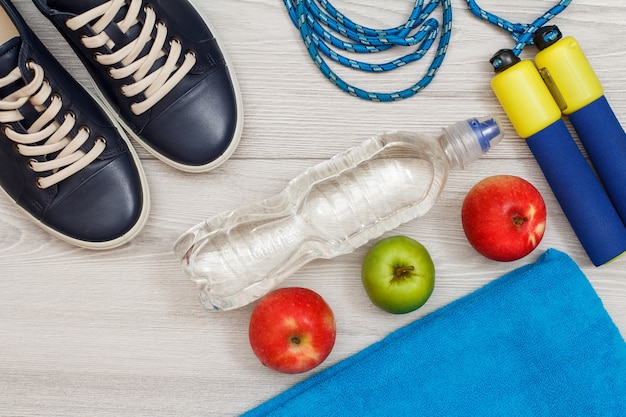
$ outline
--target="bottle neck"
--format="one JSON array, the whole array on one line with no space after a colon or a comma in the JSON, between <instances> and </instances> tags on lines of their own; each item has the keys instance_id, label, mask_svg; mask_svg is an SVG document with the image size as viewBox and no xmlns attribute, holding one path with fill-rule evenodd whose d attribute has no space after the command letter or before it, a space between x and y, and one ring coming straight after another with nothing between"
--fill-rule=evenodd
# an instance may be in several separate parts
<instances>
[{"instance_id":1,"label":"bottle neck","mask_svg":"<svg viewBox=\"0 0 626 417\"><path fill-rule=\"evenodd\" d=\"M443 133L440 138L440 142L449 163L452 168L458 167L464 169L471 163L479 158L485 153L494 145L500 141L503 135L501 126L496 118L486 118L484 119L471 119L458 122L443 129Z\"/></svg>"},{"instance_id":2,"label":"bottle neck","mask_svg":"<svg viewBox=\"0 0 626 417\"><path fill-rule=\"evenodd\" d=\"M461 138L463 137L458 130L453 129L454 125L444 129L443 133L440 138L440 143L444 151L447 160L450 167L454 169L458 168L465 169L470 163L479 158L482 154L482 152L478 152L472 147L465 141Z\"/></svg>"},{"instance_id":3,"label":"bottle neck","mask_svg":"<svg viewBox=\"0 0 626 417\"><path fill-rule=\"evenodd\" d=\"M460 160L458 152L456 151L445 134L440 137L439 141L444 153L447 162L450 168L453 169L459 168L463 169L462 161Z\"/></svg>"}]
</instances>

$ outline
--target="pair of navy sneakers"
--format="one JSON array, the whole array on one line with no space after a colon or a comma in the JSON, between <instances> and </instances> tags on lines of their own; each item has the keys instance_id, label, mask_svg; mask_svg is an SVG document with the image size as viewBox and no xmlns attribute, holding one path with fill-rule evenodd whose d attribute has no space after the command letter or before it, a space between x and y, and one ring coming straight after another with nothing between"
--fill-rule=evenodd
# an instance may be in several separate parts
<instances>
[{"instance_id":1,"label":"pair of navy sneakers","mask_svg":"<svg viewBox=\"0 0 626 417\"><path fill-rule=\"evenodd\" d=\"M46 230L67 242L90 249L109 249L127 242L137 234L146 222L149 210L149 192L140 161L130 142L128 135L162 161L180 170L191 172L205 172L223 163L236 149L242 130L242 105L235 75L209 24L188 0L32 0L40 12L52 22L80 58L94 80L98 91L93 97L76 82L36 36L9 0L0 0L0 187L31 218Z\"/></svg>"}]
</instances>

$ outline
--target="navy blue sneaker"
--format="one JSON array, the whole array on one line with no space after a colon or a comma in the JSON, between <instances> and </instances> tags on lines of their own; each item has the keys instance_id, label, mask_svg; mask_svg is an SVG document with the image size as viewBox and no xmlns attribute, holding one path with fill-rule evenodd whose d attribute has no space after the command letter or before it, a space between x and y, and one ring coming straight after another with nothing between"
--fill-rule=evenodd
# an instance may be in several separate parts
<instances>
[{"instance_id":1,"label":"navy blue sneaker","mask_svg":"<svg viewBox=\"0 0 626 417\"><path fill-rule=\"evenodd\" d=\"M9 0L0 0L0 187L29 217L46 230L67 242L90 249L108 249L125 243L137 234L146 221L149 209L149 197L147 185L138 158L129 141L105 114L96 102L56 61L28 27Z\"/></svg>"},{"instance_id":2,"label":"navy blue sneaker","mask_svg":"<svg viewBox=\"0 0 626 417\"><path fill-rule=\"evenodd\" d=\"M233 153L241 136L243 120L241 99L234 72L208 23L188 0L33 0L38 9L46 16L67 40L89 71L102 95L108 103L111 116L116 117L133 138L159 159L180 170L191 172L207 171L221 164Z\"/></svg>"}]
</instances>

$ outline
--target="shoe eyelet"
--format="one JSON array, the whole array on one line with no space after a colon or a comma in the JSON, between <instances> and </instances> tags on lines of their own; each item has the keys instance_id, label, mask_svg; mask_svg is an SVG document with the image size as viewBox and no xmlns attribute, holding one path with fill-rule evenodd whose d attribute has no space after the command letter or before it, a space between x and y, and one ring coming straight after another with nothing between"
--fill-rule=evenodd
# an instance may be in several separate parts
<instances>
[{"instance_id":1,"label":"shoe eyelet","mask_svg":"<svg viewBox=\"0 0 626 417\"><path fill-rule=\"evenodd\" d=\"M96 142L100 142L104 144L105 147L107 143L106 138L102 137L103 136L99 136L96 138Z\"/></svg>"},{"instance_id":2,"label":"shoe eyelet","mask_svg":"<svg viewBox=\"0 0 626 417\"><path fill-rule=\"evenodd\" d=\"M193 58L197 58L197 54L196 53L194 50L188 50L185 52L185 56L189 55Z\"/></svg>"},{"instance_id":3,"label":"shoe eyelet","mask_svg":"<svg viewBox=\"0 0 626 417\"><path fill-rule=\"evenodd\" d=\"M69 118L73 118L71 119L76 120L76 115L73 111L69 110L67 111L66 111L64 116L65 118L65 119Z\"/></svg>"},{"instance_id":4,"label":"shoe eyelet","mask_svg":"<svg viewBox=\"0 0 626 417\"><path fill-rule=\"evenodd\" d=\"M85 131L88 136L88 138L91 134L91 130L88 126L84 125L82 126L81 126L79 130Z\"/></svg>"},{"instance_id":5,"label":"shoe eyelet","mask_svg":"<svg viewBox=\"0 0 626 417\"><path fill-rule=\"evenodd\" d=\"M57 100L62 102L62 97L59 93L55 92L50 95L50 100L52 101Z\"/></svg>"},{"instance_id":6,"label":"shoe eyelet","mask_svg":"<svg viewBox=\"0 0 626 417\"><path fill-rule=\"evenodd\" d=\"M28 166L33 172L34 170L34 164L38 162L36 159L32 158L31 157L28 161Z\"/></svg>"},{"instance_id":7,"label":"shoe eyelet","mask_svg":"<svg viewBox=\"0 0 626 417\"><path fill-rule=\"evenodd\" d=\"M94 60L99 63L99 59L102 54L101 52L94 52L92 55L93 60Z\"/></svg>"},{"instance_id":8,"label":"shoe eyelet","mask_svg":"<svg viewBox=\"0 0 626 417\"><path fill-rule=\"evenodd\" d=\"M39 189L44 189L44 187L42 183L43 179L42 177L37 177L35 181L36 185Z\"/></svg>"}]
</instances>

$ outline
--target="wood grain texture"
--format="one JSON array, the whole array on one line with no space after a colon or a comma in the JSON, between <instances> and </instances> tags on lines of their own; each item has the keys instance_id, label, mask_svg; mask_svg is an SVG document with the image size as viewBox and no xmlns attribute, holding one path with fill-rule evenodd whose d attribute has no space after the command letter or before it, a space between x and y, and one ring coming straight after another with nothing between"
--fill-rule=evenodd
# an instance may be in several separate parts
<instances>
[{"instance_id":1,"label":"wood grain texture","mask_svg":"<svg viewBox=\"0 0 626 417\"><path fill-rule=\"evenodd\" d=\"M437 268L437 288L426 306L414 313L395 317L374 308L360 285L360 262L368 245L340 258L309 263L284 284L306 286L320 293L335 310L338 329L337 344L321 370L377 341L390 332L458 298L521 265L533 261L550 246L571 254L587 275L622 334L626 334L626 259L596 269L586 257L524 142L516 136L488 86L492 73L488 60L496 50L513 46L508 35L474 18L461 1L455 1L452 43L442 68L432 84L413 98L395 103L372 103L351 97L330 84L311 61L280 0L194 0L218 32L235 68L244 99L245 125L241 144L230 160L210 174L186 174L168 168L138 147L151 189L152 212L144 231L128 245L112 251L95 252L74 248L51 237L29 221L7 198L0 199L0 416L235 416L310 375L282 375L261 367L248 346L247 327L251 306L219 315L204 311L198 301L195 286L182 272L171 249L176 238L188 228L211 215L278 193L294 175L378 132L401 129L437 133L441 127L458 120L491 113L503 117L507 135L500 145L466 170L452 173L442 197L430 213L387 234L407 234L423 242L431 252ZM460 225L460 206L466 191L481 178L500 173L518 174L535 184L547 201L549 218L546 235L538 250L522 260L511 263L495 263L482 258L467 244ZM576 0L555 21L564 33L577 37L605 87L607 97L620 120L626 120L626 47L626 4L621 0ZM402 0L337 0L332 4L360 23L389 28L405 21L413 2ZM28 0L13 0L16 6L50 49L89 88L91 80L62 39ZM410 86L422 76L427 64L425 60L384 76L343 71L347 80L363 87L389 90ZM514 21L528 22L555 2L483 1L480 5Z\"/></svg>"}]
</instances>

